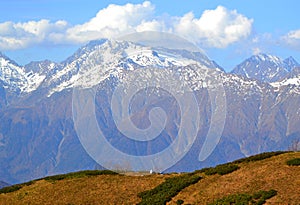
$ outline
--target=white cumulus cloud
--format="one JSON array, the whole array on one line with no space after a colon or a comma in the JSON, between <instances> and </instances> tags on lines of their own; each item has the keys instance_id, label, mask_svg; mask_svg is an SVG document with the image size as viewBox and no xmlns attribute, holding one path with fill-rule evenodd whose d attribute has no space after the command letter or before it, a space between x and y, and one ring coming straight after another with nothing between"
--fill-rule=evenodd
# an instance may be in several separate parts
<instances>
[{"instance_id":1,"label":"white cumulus cloud","mask_svg":"<svg viewBox=\"0 0 300 205\"><path fill-rule=\"evenodd\" d=\"M205 10L200 18L195 18L193 13L189 13L178 19L178 23L174 24L175 32L189 39L192 39L194 42L202 44L213 47L222 48L227 46L232 43L236 42L245 37L249 36L251 32L253 20L246 17L239 13L235 10L229 10L222 6L218 6L215 10Z\"/></svg>"},{"instance_id":2,"label":"white cumulus cloud","mask_svg":"<svg viewBox=\"0 0 300 205\"><path fill-rule=\"evenodd\" d=\"M35 44L42 44L46 43L59 44L81 44L93 40L101 38L112 38L134 32L149 31L162 31L176 34L202 46L222 48L249 36L251 32L253 20L248 18L234 10L229 10L222 6L218 6L215 10L207 10L203 12L200 18L196 18L192 12L188 13L182 16L168 16L166 19L155 15L155 6L148 1L138 4L132 4L118 5L112 4L105 8L100 10L94 17L82 24L75 25L71 26L65 21L50 22L49 20L32 21L21 23L8 22L0 23L0 50L4 50L25 48Z\"/></svg>"},{"instance_id":3,"label":"white cumulus cloud","mask_svg":"<svg viewBox=\"0 0 300 205\"><path fill-rule=\"evenodd\" d=\"M52 23L47 20L43 19L39 21L30 21L23 23L18 23L8 22L0 23L0 49L5 49L5 50L25 48L31 45L41 43L47 41L49 36L50 35L55 32L59 32L64 30L67 25L67 21L57 21Z\"/></svg>"},{"instance_id":4,"label":"white cumulus cloud","mask_svg":"<svg viewBox=\"0 0 300 205\"><path fill-rule=\"evenodd\" d=\"M262 52L261 48L257 47L253 47L255 48L252 48L252 53L253 55L257 55L261 53L262 53Z\"/></svg>"},{"instance_id":5,"label":"white cumulus cloud","mask_svg":"<svg viewBox=\"0 0 300 205\"><path fill-rule=\"evenodd\" d=\"M154 6L150 2L146 1L141 4L131 4L129 3L123 6L111 4L106 8L99 11L96 16L87 22L81 25L77 25L67 30L66 35L66 39L77 42L86 42L90 40L106 37L109 38L128 33L135 32L137 27L146 20L150 18L153 14L154 10Z\"/></svg>"},{"instance_id":6,"label":"white cumulus cloud","mask_svg":"<svg viewBox=\"0 0 300 205\"><path fill-rule=\"evenodd\" d=\"M283 43L286 44L291 47L297 50L300 50L300 29L298 30L294 30L289 32L284 36L282 38Z\"/></svg>"}]
</instances>

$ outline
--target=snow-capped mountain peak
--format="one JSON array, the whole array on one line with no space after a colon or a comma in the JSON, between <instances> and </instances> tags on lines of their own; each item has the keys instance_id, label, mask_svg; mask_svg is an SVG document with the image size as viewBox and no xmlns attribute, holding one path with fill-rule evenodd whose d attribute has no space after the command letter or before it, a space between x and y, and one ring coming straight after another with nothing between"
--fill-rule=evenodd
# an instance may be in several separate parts
<instances>
[{"instance_id":1,"label":"snow-capped mountain peak","mask_svg":"<svg viewBox=\"0 0 300 205\"><path fill-rule=\"evenodd\" d=\"M283 62L288 71L292 71L294 68L299 67L300 67L300 64L291 56L287 58L283 61Z\"/></svg>"},{"instance_id":2,"label":"snow-capped mountain peak","mask_svg":"<svg viewBox=\"0 0 300 205\"><path fill-rule=\"evenodd\" d=\"M22 88L26 87L26 81L24 68L23 68L10 59L6 56L4 54L0 53L0 80L6 88L15 92L19 92L23 89Z\"/></svg>"},{"instance_id":3,"label":"snow-capped mountain peak","mask_svg":"<svg viewBox=\"0 0 300 205\"><path fill-rule=\"evenodd\" d=\"M249 58L253 60L254 59L258 61L258 62L261 61L269 61L274 63L275 64L280 65L282 62L280 58L276 56L268 54L260 53L260 54L252 56L253 57Z\"/></svg>"},{"instance_id":4,"label":"snow-capped mountain peak","mask_svg":"<svg viewBox=\"0 0 300 205\"><path fill-rule=\"evenodd\" d=\"M98 41L94 41L81 48L72 56L62 63L63 65L51 78L47 80L47 83L51 88L48 95L49 96L58 91L76 86L85 87L91 87L98 84L108 78L113 76L121 80L124 73L138 68L149 67L159 68L185 66L193 64L200 64L209 68L218 68L214 62L209 60L206 56L200 53L183 50L171 49L153 47L147 46L137 43L119 40L112 40L105 39Z\"/></svg>"},{"instance_id":5,"label":"snow-capped mountain peak","mask_svg":"<svg viewBox=\"0 0 300 205\"><path fill-rule=\"evenodd\" d=\"M290 69L290 68L286 66L289 64L284 63L279 57L267 54L261 54L263 53L256 55L255 55L247 59L233 69L232 73L235 74L250 78L256 79L265 82L274 82L279 80L285 77L288 73Z\"/></svg>"},{"instance_id":6,"label":"snow-capped mountain peak","mask_svg":"<svg viewBox=\"0 0 300 205\"><path fill-rule=\"evenodd\" d=\"M25 66L20 66L12 60L7 57L4 54L0 53L0 80L6 89L10 90L11 92L18 93L28 93L33 91L37 89L46 77L47 73L53 68L55 67L55 63L49 61L33 62Z\"/></svg>"}]
</instances>

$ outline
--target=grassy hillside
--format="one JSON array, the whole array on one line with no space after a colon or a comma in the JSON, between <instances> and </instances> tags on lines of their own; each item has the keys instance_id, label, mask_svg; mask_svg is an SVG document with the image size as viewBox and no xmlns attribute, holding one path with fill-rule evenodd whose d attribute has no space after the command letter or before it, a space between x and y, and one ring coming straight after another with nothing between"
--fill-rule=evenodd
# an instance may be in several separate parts
<instances>
[{"instance_id":1,"label":"grassy hillside","mask_svg":"<svg viewBox=\"0 0 300 205\"><path fill-rule=\"evenodd\" d=\"M248 158L231 163L197 171L187 174L168 174L162 175L158 174L146 175L122 175L111 172L88 171L63 175L55 176L33 181L28 183L0 190L0 204L139 204L215 204L229 204L235 202L258 204L287 204L300 205L300 168L299 164L300 152L290 152L288 153L276 153L259 155L255 157Z\"/></svg>"}]
</instances>

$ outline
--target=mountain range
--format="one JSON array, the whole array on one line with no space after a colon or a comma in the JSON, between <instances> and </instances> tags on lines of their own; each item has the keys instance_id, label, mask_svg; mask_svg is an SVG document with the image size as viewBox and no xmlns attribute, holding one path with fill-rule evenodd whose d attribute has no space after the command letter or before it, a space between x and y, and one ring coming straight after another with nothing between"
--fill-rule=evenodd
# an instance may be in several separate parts
<instances>
[{"instance_id":1,"label":"mountain range","mask_svg":"<svg viewBox=\"0 0 300 205\"><path fill-rule=\"evenodd\" d=\"M133 120L138 127L146 129L149 125L148 115L150 109L155 106L163 108L168 118L165 129L161 133L158 139L146 144L138 144L124 137L115 124L110 108L114 90L120 83L126 83L127 75L137 70L153 67L174 73L192 89L199 106L199 130L193 144L184 157L165 172L173 172L189 171L230 161L246 156L268 151L279 150L287 150L291 144L300 137L300 64L291 57L283 60L278 57L266 54L255 55L245 60L228 73L215 62L211 60L202 52L183 49L170 49L158 46L154 47L128 41L103 39L93 41L82 47L66 60L58 63L47 60L30 63L22 67L0 52L0 180L12 184L26 181L48 175L101 167L87 152L81 144L74 125L72 106L73 90L79 88L97 88L95 99L97 119L100 128L113 146L126 153L134 155L146 155L156 153L166 148L177 135L179 129L180 115L178 109L178 105L171 96L162 95L162 90L155 94L155 89L145 91L150 97L135 100L131 105L131 109L134 114ZM217 124L216 132L221 132L220 140L209 156L202 161L198 158L211 128L210 123L222 121L218 116L224 117L224 123ZM224 110L216 114L212 106L213 102L212 95L218 93L222 87L224 96L222 101ZM145 74L145 80L151 80L151 76Z\"/></svg>"}]
</instances>

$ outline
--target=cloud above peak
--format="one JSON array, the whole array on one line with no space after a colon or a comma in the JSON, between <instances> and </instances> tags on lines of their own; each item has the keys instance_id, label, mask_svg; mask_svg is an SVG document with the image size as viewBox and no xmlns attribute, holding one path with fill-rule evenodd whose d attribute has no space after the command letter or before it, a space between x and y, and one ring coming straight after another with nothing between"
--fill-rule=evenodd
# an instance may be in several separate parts
<instances>
[{"instance_id":1,"label":"cloud above peak","mask_svg":"<svg viewBox=\"0 0 300 205\"><path fill-rule=\"evenodd\" d=\"M252 27L253 20L246 17L239 13L235 10L229 10L222 6L218 6L215 10L208 10L204 11L202 15L199 19L195 18L193 13L189 13L178 19L178 23L174 24L175 31L180 35L192 40L197 43L205 46L221 48L227 47L230 44L238 41L250 35Z\"/></svg>"},{"instance_id":2,"label":"cloud above peak","mask_svg":"<svg viewBox=\"0 0 300 205\"><path fill-rule=\"evenodd\" d=\"M81 25L77 25L71 28L66 31L66 39L72 42L77 42L81 43L100 38L110 38L115 37L119 35L135 32L137 27L144 21L148 19L153 16L154 10L154 6L150 2L146 1L141 4L131 4L129 3L123 6L112 4L105 8L99 11L96 16L87 22Z\"/></svg>"},{"instance_id":3,"label":"cloud above peak","mask_svg":"<svg viewBox=\"0 0 300 205\"><path fill-rule=\"evenodd\" d=\"M224 48L249 36L252 30L252 26L253 20L248 18L234 10L229 10L223 6L219 6L213 10L205 10L197 19L194 14L190 12L182 16L171 16L165 17L155 16L155 7L150 1L146 1L140 4L132 4L118 5L112 4L105 8L100 10L94 17L82 24L74 25L70 25L64 20L53 22L44 19L37 21L31 21L22 23L6 22L0 23L0 50L14 50L28 47L38 44L81 44L93 40L101 38L112 38L134 32L149 31L157 31L168 32L176 34L204 47L209 47Z\"/></svg>"}]
</instances>

